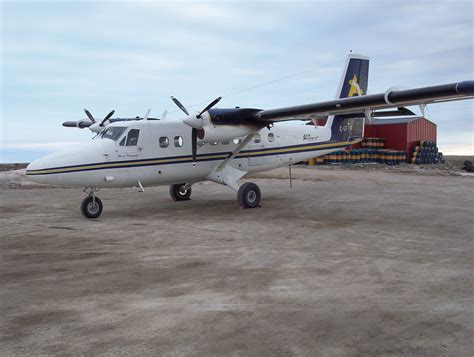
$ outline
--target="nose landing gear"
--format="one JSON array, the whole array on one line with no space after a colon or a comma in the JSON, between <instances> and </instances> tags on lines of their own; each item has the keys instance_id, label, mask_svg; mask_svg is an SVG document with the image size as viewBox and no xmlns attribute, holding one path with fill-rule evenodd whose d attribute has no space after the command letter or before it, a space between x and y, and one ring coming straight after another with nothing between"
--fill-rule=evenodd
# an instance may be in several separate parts
<instances>
[{"instance_id":1,"label":"nose landing gear","mask_svg":"<svg viewBox=\"0 0 474 357\"><path fill-rule=\"evenodd\" d=\"M102 212L103 206L102 202L99 198L95 196L95 189L93 188L83 190L89 195L81 203L80 209L82 214L88 219L92 219L96 218L100 216Z\"/></svg>"}]
</instances>

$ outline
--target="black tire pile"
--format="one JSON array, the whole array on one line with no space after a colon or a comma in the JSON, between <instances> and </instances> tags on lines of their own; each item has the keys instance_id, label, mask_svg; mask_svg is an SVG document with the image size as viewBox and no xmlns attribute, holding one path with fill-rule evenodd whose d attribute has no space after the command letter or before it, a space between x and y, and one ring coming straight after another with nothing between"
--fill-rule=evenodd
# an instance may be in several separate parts
<instances>
[{"instance_id":1,"label":"black tire pile","mask_svg":"<svg viewBox=\"0 0 474 357\"><path fill-rule=\"evenodd\" d=\"M473 171L473 166L471 161L465 161L464 164L463 168L461 169L467 172L473 172L474 170Z\"/></svg>"},{"instance_id":2,"label":"black tire pile","mask_svg":"<svg viewBox=\"0 0 474 357\"><path fill-rule=\"evenodd\" d=\"M431 164L446 163L442 152L439 152L435 142L431 141L421 141L418 145L414 147L412 153L410 162L413 164Z\"/></svg>"}]
</instances>

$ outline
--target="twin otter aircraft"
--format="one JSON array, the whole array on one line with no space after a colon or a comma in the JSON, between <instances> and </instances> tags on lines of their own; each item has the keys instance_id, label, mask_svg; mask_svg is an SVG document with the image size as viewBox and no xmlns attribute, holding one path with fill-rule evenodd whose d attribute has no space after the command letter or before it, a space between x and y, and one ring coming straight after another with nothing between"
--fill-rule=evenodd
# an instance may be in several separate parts
<instances>
[{"instance_id":1,"label":"twin otter aircraft","mask_svg":"<svg viewBox=\"0 0 474 357\"><path fill-rule=\"evenodd\" d=\"M66 122L63 126L88 127L98 135L88 143L75 148L54 153L31 163L27 168L26 174L35 182L61 186L85 187L86 196L81 205L81 211L86 218L96 218L100 216L103 206L101 200L94 194L99 188L140 186L170 185L170 194L174 201L190 200L192 183L208 180L228 186L236 192L239 205L244 208L258 207L261 199L260 188L254 183L249 182L239 185L238 180L246 174L273 169L339 150L363 140L364 120L377 116L413 113L403 106L418 105L423 109L427 104L439 102L474 98L474 81L469 81L405 90L388 90L384 93L367 95L369 59L361 55L349 54L335 100L269 110L246 108L219 109L214 107L221 98L215 100L197 114L190 114L176 98L171 97L175 103L186 115L184 119L177 121L149 119L147 114L144 118L122 119L111 119L112 111L100 124L86 111L89 118L78 122ZM325 125L317 126L318 118L327 118ZM379 111L379 109L398 108L394 111Z\"/></svg>"}]
</instances>

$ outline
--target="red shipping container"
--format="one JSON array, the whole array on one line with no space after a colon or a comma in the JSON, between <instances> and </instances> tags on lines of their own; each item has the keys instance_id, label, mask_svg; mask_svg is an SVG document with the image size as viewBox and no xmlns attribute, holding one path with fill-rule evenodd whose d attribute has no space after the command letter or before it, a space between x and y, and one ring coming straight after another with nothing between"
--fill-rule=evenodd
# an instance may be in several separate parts
<instances>
[{"instance_id":1,"label":"red shipping container","mask_svg":"<svg viewBox=\"0 0 474 357\"><path fill-rule=\"evenodd\" d=\"M419 141L432 141L436 142L437 134L437 129L436 124L423 117L414 117L410 118L376 119L373 120L371 124L365 124L364 137L373 137L385 139L385 149L391 149L402 150L406 152L408 159L411 155L411 152L414 146L418 145Z\"/></svg>"}]
</instances>

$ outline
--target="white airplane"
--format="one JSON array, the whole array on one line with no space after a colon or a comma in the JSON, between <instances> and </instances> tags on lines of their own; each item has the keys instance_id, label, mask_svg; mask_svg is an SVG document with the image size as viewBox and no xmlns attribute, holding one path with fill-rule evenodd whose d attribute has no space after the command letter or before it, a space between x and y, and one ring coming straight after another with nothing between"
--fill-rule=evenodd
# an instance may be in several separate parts
<instances>
[{"instance_id":1,"label":"white airplane","mask_svg":"<svg viewBox=\"0 0 474 357\"><path fill-rule=\"evenodd\" d=\"M349 53L335 100L269 110L246 108L219 109L214 107L221 98L215 100L197 114L190 114L176 98L171 98L186 115L181 121L148 120L149 111L144 117L125 120L111 118L113 111L100 124L88 114L93 131L101 131L91 141L74 148L54 153L31 163L27 168L26 174L34 182L67 187L82 187L87 196L81 203L81 211L86 218L98 218L104 206L95 193L99 188L126 187L138 187L143 191L145 186L170 185L170 194L174 201L190 200L193 183L207 180L228 186L236 192L239 205L244 208L254 208L260 206L261 194L259 187L254 183L249 182L239 185L238 180L246 174L269 170L340 150L362 140L365 120L370 120L381 109L397 108L396 114L412 113L403 106L418 105L423 109L427 104L474 98L474 80L407 90L388 89L385 93L367 95L369 59L363 56ZM315 119L327 117L326 125L318 126ZM67 126L81 126L76 123L67 122ZM386 116L391 114L383 110L380 115Z\"/></svg>"}]
</instances>

